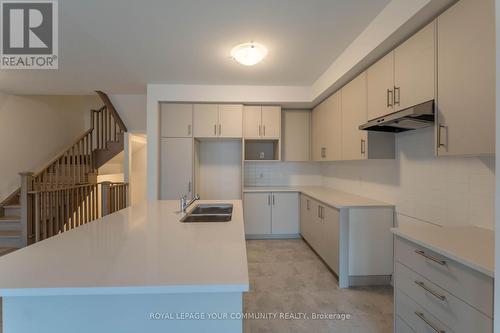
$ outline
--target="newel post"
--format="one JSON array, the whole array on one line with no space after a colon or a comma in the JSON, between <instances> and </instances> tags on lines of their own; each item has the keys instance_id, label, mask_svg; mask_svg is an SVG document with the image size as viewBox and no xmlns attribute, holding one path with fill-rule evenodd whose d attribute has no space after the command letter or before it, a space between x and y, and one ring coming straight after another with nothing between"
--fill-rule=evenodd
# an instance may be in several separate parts
<instances>
[{"instance_id":1,"label":"newel post","mask_svg":"<svg viewBox=\"0 0 500 333\"><path fill-rule=\"evenodd\" d=\"M20 215L21 226L22 246L24 247L28 245L28 226L32 221L31 209L31 205L29 193L32 189L33 172L20 172L21 180L20 202L21 210L21 217Z\"/></svg>"},{"instance_id":2,"label":"newel post","mask_svg":"<svg viewBox=\"0 0 500 333\"><path fill-rule=\"evenodd\" d=\"M107 181L101 183L101 205L102 217L107 215L110 214L110 188L111 182Z\"/></svg>"}]
</instances>

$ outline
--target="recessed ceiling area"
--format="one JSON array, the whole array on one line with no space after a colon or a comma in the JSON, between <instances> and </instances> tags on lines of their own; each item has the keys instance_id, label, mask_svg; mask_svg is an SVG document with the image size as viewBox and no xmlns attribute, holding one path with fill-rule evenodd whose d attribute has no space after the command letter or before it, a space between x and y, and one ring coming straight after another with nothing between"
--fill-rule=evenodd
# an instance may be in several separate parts
<instances>
[{"instance_id":1,"label":"recessed ceiling area","mask_svg":"<svg viewBox=\"0 0 500 333\"><path fill-rule=\"evenodd\" d=\"M273 85L296 86L311 85L364 29L387 4L390 0L257 0L253 1L233 0L214 0L210 1L188 0L179 1L151 0L146 1L116 0L65 0L59 2L59 70L0 70L0 90L10 93L23 94L87 94L98 89L116 94L145 93L147 83L223 85ZM268 48L267 57L259 64L249 67L238 64L229 54L233 46L250 41L258 41Z\"/></svg>"}]
</instances>

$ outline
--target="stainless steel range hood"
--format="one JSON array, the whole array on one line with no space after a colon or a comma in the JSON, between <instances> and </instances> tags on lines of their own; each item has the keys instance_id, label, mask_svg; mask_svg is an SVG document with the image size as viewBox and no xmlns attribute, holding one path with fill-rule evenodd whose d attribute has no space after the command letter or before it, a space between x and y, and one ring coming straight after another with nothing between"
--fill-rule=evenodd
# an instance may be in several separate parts
<instances>
[{"instance_id":1,"label":"stainless steel range hood","mask_svg":"<svg viewBox=\"0 0 500 333\"><path fill-rule=\"evenodd\" d=\"M370 121L363 125L359 126L359 129L371 131L392 132L396 133L432 126L434 122L434 101L432 100L382 117Z\"/></svg>"}]
</instances>

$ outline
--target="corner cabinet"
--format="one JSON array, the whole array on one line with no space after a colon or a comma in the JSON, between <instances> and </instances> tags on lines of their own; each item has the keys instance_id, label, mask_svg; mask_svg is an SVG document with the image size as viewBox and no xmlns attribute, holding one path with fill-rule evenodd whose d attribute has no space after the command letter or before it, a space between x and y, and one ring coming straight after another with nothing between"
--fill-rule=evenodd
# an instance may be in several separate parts
<instances>
[{"instance_id":1,"label":"corner cabinet","mask_svg":"<svg viewBox=\"0 0 500 333\"><path fill-rule=\"evenodd\" d=\"M495 67L495 4L493 0L460 0L437 18L438 44L438 88L436 134L436 147L438 156L495 154Z\"/></svg>"},{"instance_id":2,"label":"corner cabinet","mask_svg":"<svg viewBox=\"0 0 500 333\"><path fill-rule=\"evenodd\" d=\"M296 192L246 192L244 195L244 211L245 233L248 238L268 238L299 237L299 194Z\"/></svg>"},{"instance_id":3,"label":"corner cabinet","mask_svg":"<svg viewBox=\"0 0 500 333\"><path fill-rule=\"evenodd\" d=\"M312 112L312 157L314 161L332 161L341 159L341 93L337 92L315 107Z\"/></svg>"}]
</instances>

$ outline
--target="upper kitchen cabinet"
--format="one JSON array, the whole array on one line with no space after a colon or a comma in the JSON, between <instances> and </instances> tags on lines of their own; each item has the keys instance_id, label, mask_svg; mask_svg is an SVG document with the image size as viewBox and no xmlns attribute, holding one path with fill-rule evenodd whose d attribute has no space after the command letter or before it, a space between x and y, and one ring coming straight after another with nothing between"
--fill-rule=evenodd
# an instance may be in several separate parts
<instances>
[{"instance_id":1,"label":"upper kitchen cabinet","mask_svg":"<svg viewBox=\"0 0 500 333\"><path fill-rule=\"evenodd\" d=\"M341 92L338 91L313 109L312 116L312 156L314 161L332 161L341 159L341 141L342 137L341 108Z\"/></svg>"},{"instance_id":2,"label":"upper kitchen cabinet","mask_svg":"<svg viewBox=\"0 0 500 333\"><path fill-rule=\"evenodd\" d=\"M194 136L196 138L202 138L217 137L218 135L218 104L195 104L193 107Z\"/></svg>"},{"instance_id":3,"label":"upper kitchen cabinet","mask_svg":"<svg viewBox=\"0 0 500 333\"><path fill-rule=\"evenodd\" d=\"M224 138L242 138L243 134L243 105L239 104L220 104L219 107L219 137Z\"/></svg>"},{"instance_id":4,"label":"upper kitchen cabinet","mask_svg":"<svg viewBox=\"0 0 500 333\"><path fill-rule=\"evenodd\" d=\"M495 20L495 9L493 0L460 0L437 18L438 62L438 88L436 132L437 155L441 156L452 155L478 155L495 153Z\"/></svg>"},{"instance_id":5,"label":"upper kitchen cabinet","mask_svg":"<svg viewBox=\"0 0 500 333\"><path fill-rule=\"evenodd\" d=\"M281 134L281 107L277 106L244 106L244 134L245 138L256 139L279 139Z\"/></svg>"},{"instance_id":6,"label":"upper kitchen cabinet","mask_svg":"<svg viewBox=\"0 0 500 333\"><path fill-rule=\"evenodd\" d=\"M380 159L391 159L395 158L395 138L392 133L360 131L359 126L367 122L367 76L365 71L341 89L342 99L341 107L342 111L341 122L342 123L341 130L342 135L341 142L341 160L347 160Z\"/></svg>"},{"instance_id":7,"label":"upper kitchen cabinet","mask_svg":"<svg viewBox=\"0 0 500 333\"><path fill-rule=\"evenodd\" d=\"M435 99L436 65L436 22L434 21L415 34L394 50L381 59L367 70L367 86L368 120L372 120L403 109Z\"/></svg>"},{"instance_id":8,"label":"upper kitchen cabinet","mask_svg":"<svg viewBox=\"0 0 500 333\"><path fill-rule=\"evenodd\" d=\"M366 148L368 135L367 131L359 130L359 126L363 124L367 121L367 98L366 73L365 71L341 89L342 97L342 159L351 160L366 159Z\"/></svg>"},{"instance_id":9,"label":"upper kitchen cabinet","mask_svg":"<svg viewBox=\"0 0 500 333\"><path fill-rule=\"evenodd\" d=\"M394 111L403 110L415 105L435 99L436 65L436 22L433 21L411 37L406 41L394 50Z\"/></svg>"},{"instance_id":10,"label":"upper kitchen cabinet","mask_svg":"<svg viewBox=\"0 0 500 333\"><path fill-rule=\"evenodd\" d=\"M193 104L161 103L160 105L161 129L161 137L192 137L193 109Z\"/></svg>"},{"instance_id":11,"label":"upper kitchen cabinet","mask_svg":"<svg viewBox=\"0 0 500 333\"><path fill-rule=\"evenodd\" d=\"M385 56L373 65L366 71L367 81L367 115L369 120L384 116L395 111L393 103L394 95L394 52L391 52Z\"/></svg>"},{"instance_id":12,"label":"upper kitchen cabinet","mask_svg":"<svg viewBox=\"0 0 500 333\"><path fill-rule=\"evenodd\" d=\"M310 145L311 123L311 110L285 110L283 113L283 142L284 161L310 161Z\"/></svg>"},{"instance_id":13,"label":"upper kitchen cabinet","mask_svg":"<svg viewBox=\"0 0 500 333\"><path fill-rule=\"evenodd\" d=\"M194 117L194 134L195 138L242 138L242 120L243 106L241 105L223 104L195 104L193 113Z\"/></svg>"}]
</instances>

